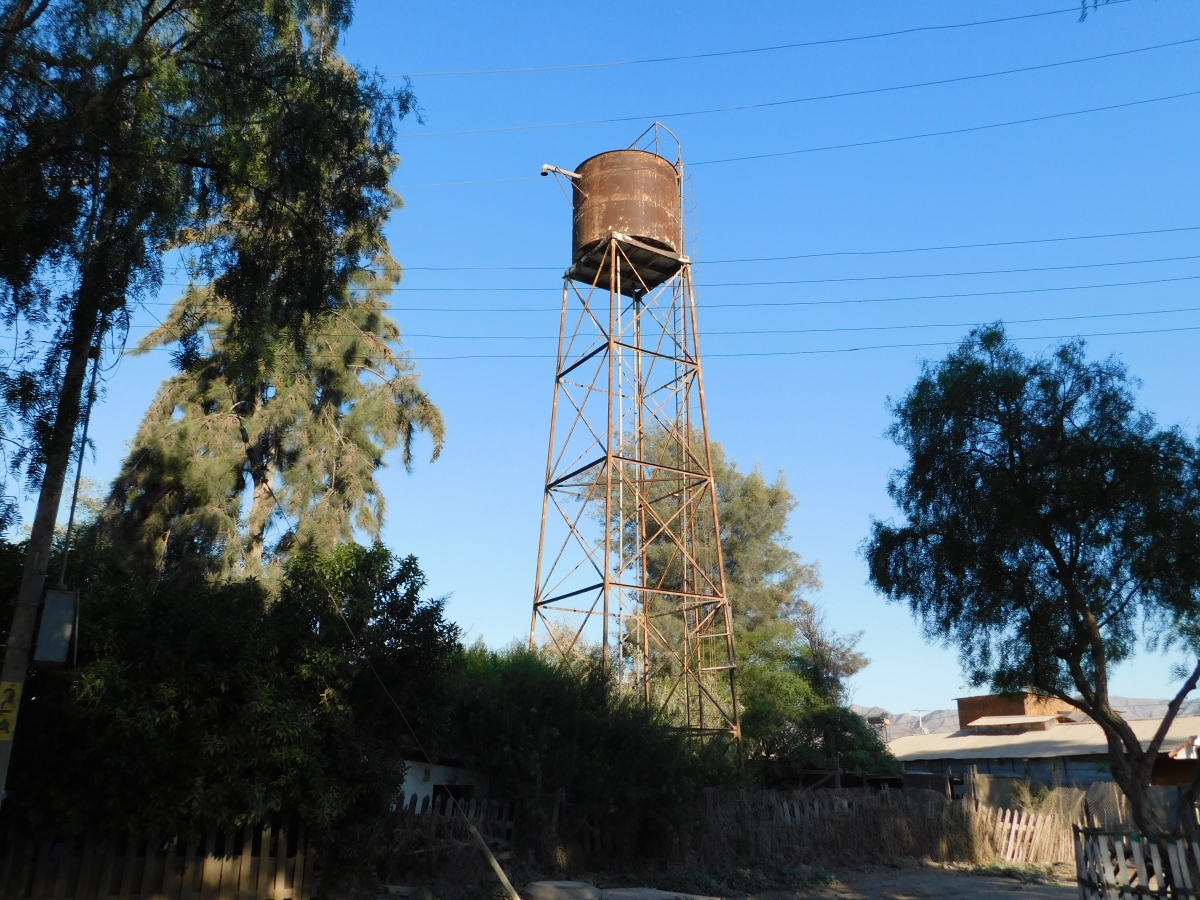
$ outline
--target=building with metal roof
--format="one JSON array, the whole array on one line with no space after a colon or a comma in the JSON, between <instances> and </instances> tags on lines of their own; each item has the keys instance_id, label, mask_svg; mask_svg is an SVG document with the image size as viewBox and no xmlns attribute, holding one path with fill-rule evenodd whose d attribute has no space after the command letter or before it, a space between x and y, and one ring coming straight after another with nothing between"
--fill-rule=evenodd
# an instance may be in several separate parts
<instances>
[{"instance_id":1,"label":"building with metal roof","mask_svg":"<svg viewBox=\"0 0 1200 900\"><path fill-rule=\"evenodd\" d=\"M907 736L891 741L888 746L908 774L924 773L954 777L973 772L984 775L1026 778L1038 783L1085 786L1100 781L1111 781L1107 741L1100 726L1076 712L1055 714L1048 711L1032 715L984 715L962 720L976 711L983 711L975 701L967 711L960 702L960 729L954 732ZM1200 736L1200 716L1177 717L1167 732L1155 766L1153 784L1174 785L1191 781L1195 774ZM1148 746L1161 723L1156 718L1128 722L1144 747Z\"/></svg>"}]
</instances>

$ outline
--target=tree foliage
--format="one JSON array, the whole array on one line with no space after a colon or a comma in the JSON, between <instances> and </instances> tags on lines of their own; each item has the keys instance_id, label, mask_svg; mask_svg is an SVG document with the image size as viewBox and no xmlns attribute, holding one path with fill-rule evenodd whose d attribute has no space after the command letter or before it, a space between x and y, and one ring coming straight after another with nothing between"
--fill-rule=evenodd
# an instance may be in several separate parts
<instances>
[{"instance_id":1,"label":"tree foliage","mask_svg":"<svg viewBox=\"0 0 1200 900\"><path fill-rule=\"evenodd\" d=\"M1200 666L1188 675L1149 747L1145 748L1109 700L1110 670L1135 652L1144 635L1150 647L1174 642L1195 654L1200 611L1200 451L1178 428L1159 429L1150 415L1137 409L1127 371L1115 360L1087 361L1081 341L1065 344L1048 356L1028 358L1011 345L999 325L975 331L942 362L927 364L914 387L892 407L891 437L907 452L908 462L889 481L889 492L904 518L898 523L876 522L865 549L872 582L891 599L907 603L930 637L956 646L969 681L1001 691L1036 690L1074 703L1100 725L1108 739L1111 767L1141 828L1157 829L1145 797L1155 757L1181 702L1200 680Z\"/></svg>"},{"instance_id":2,"label":"tree foliage","mask_svg":"<svg viewBox=\"0 0 1200 900\"><path fill-rule=\"evenodd\" d=\"M170 246L190 248L194 273L209 277L235 323L237 358L251 374L284 335L295 337L311 316L337 306L352 275L383 248L382 224L395 202L388 185L393 159L392 120L412 107L411 93L386 94L375 80L349 66L331 49L350 16L351 4L214 0L71 0L51 4L14 0L4 9L0 37L0 202L0 316L19 337L15 363L6 368L3 389L10 433L19 450L10 458L34 486L39 483L55 424L73 411L61 405L68 368L104 331L123 333L130 304L154 295L162 281L162 253ZM81 380L75 378L65 400L77 406Z\"/></svg>"},{"instance_id":3,"label":"tree foliage","mask_svg":"<svg viewBox=\"0 0 1200 900\"><path fill-rule=\"evenodd\" d=\"M38 669L31 678L10 788L10 812L52 833L120 833L154 831L183 834L262 821L274 814L298 817L318 840L331 863L370 856L389 841L388 810L400 789L411 734L379 680L418 730L430 729L444 701L444 687L458 655L458 630L444 620L441 602L422 599L423 577L414 558L396 559L383 547L344 546L324 555L302 554L292 560L273 599L255 582L213 584L204 579L169 578L156 582L118 568L102 543L82 550L85 607L79 667L70 672Z\"/></svg>"},{"instance_id":4,"label":"tree foliage","mask_svg":"<svg viewBox=\"0 0 1200 900\"><path fill-rule=\"evenodd\" d=\"M712 443L712 461L726 590L731 603L737 659L737 684L747 755L756 774L772 783L789 781L800 769L838 766L839 747L845 746L848 766L855 735L866 733L852 728L839 740L825 740L821 721L841 721L839 709L848 703L848 680L868 663L856 647L861 634L837 635L807 596L821 588L818 565L804 562L790 544L787 522L797 503L782 472L770 483L757 468L743 474L716 441ZM679 583L678 556L662 541L647 552L647 582L672 587ZM893 762L877 740L868 740L862 753L872 770L888 769ZM662 489L660 520L674 524L678 491L669 480ZM669 685L674 681L673 661L665 654L653 661L654 678ZM711 521L696 515L696 544L700 549L714 544ZM665 452L657 446L665 437L650 441L650 456Z\"/></svg>"},{"instance_id":5,"label":"tree foliage","mask_svg":"<svg viewBox=\"0 0 1200 900\"><path fill-rule=\"evenodd\" d=\"M164 252L183 247L191 277L208 283L230 314L227 338L234 368L250 394L280 346L301 346L304 331L344 300L350 279L387 251L381 228L396 200L390 189L396 116L412 109L412 92L386 93L380 80L352 68L335 51L339 31L350 20L350 0L60 0L7 0L0 9L0 250L0 318L17 338L13 356L0 374L0 433L11 470L39 493L1 676L9 683L23 683L66 473L76 441L88 360L107 337L120 346L128 327L130 306L153 296L162 284ZM13 743L0 742L0 787L6 777ZM0 526L13 524L15 505L0 502Z\"/></svg>"},{"instance_id":6,"label":"tree foliage","mask_svg":"<svg viewBox=\"0 0 1200 900\"><path fill-rule=\"evenodd\" d=\"M400 275L394 263L354 280L340 309L319 319L305 334L303 345L279 347L251 390L237 372L237 350L230 346L231 312L212 290L190 290L174 307L164 324L138 343L139 353L175 345L181 371L165 383L143 420L110 496L102 527L140 552L149 570L189 564L224 575L256 578L277 570L290 551L329 547L354 539L356 532L377 540L385 506L375 475L389 453L399 447L405 467L411 466L415 434L422 429L432 436L434 459L440 451L445 430L440 413L420 387L415 369L398 344L400 333L379 297Z\"/></svg>"}]
</instances>

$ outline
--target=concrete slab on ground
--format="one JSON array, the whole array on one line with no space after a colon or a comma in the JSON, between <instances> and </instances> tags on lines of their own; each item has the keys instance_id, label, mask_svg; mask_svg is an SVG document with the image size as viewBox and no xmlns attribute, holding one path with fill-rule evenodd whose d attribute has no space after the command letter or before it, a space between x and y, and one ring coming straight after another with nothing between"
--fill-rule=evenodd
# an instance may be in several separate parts
<instances>
[{"instance_id":1,"label":"concrete slab on ground","mask_svg":"<svg viewBox=\"0 0 1200 900\"><path fill-rule=\"evenodd\" d=\"M529 883L518 892L524 900L599 900L601 893L592 885L584 882L570 881L540 881Z\"/></svg>"}]
</instances>

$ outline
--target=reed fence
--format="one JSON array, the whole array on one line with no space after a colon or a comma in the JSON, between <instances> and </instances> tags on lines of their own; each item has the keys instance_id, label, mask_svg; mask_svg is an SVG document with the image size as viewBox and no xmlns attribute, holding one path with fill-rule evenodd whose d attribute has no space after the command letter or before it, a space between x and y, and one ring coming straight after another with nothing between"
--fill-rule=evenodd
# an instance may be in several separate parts
<instances>
[{"instance_id":1,"label":"reed fence","mask_svg":"<svg viewBox=\"0 0 1200 900\"><path fill-rule=\"evenodd\" d=\"M1175 898L1193 900L1200 896L1200 839L1195 835L1146 835L1135 832L1116 832L1076 826L1073 830L1078 881L1082 900L1121 900L1125 898Z\"/></svg>"},{"instance_id":2,"label":"reed fence","mask_svg":"<svg viewBox=\"0 0 1200 900\"><path fill-rule=\"evenodd\" d=\"M239 829L234 833L211 832L196 842L130 835L113 838L86 836L46 839L29 838L9 832L0 837L0 900L311 900L315 885L314 861L303 828L266 825Z\"/></svg>"}]
</instances>

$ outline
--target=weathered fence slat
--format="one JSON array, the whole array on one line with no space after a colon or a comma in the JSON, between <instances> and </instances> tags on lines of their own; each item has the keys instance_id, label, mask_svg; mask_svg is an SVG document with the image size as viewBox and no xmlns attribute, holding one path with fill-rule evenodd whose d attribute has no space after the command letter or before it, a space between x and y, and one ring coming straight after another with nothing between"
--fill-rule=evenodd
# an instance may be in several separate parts
<instances>
[{"instance_id":1,"label":"weathered fence slat","mask_svg":"<svg viewBox=\"0 0 1200 900\"><path fill-rule=\"evenodd\" d=\"M1074 826L1073 832L1080 897L1084 900L1129 900L1133 898L1158 898L1176 900L1197 900L1200 883L1200 834L1192 833L1148 836L1134 832L1109 832L1099 828Z\"/></svg>"},{"instance_id":2,"label":"weathered fence slat","mask_svg":"<svg viewBox=\"0 0 1200 900\"><path fill-rule=\"evenodd\" d=\"M1118 880L1122 890L1130 888L1130 882L1126 857L1124 835L1117 834L1114 838L1115 851L1117 862L1117 872Z\"/></svg>"},{"instance_id":3,"label":"weathered fence slat","mask_svg":"<svg viewBox=\"0 0 1200 900\"><path fill-rule=\"evenodd\" d=\"M198 842L126 835L116 839L90 836L43 840L5 834L0 845L0 900L310 900L315 890L315 861L304 830L266 826L245 827L222 836L211 830Z\"/></svg>"},{"instance_id":4,"label":"weathered fence slat","mask_svg":"<svg viewBox=\"0 0 1200 900\"><path fill-rule=\"evenodd\" d=\"M1180 874L1183 887L1190 893L1193 891L1193 884L1189 870L1188 859L1185 843L1182 838L1176 839L1176 851L1180 866Z\"/></svg>"},{"instance_id":5,"label":"weathered fence slat","mask_svg":"<svg viewBox=\"0 0 1200 900\"><path fill-rule=\"evenodd\" d=\"M282 829L278 829L271 847L275 874L271 897L275 900L284 900L287 896L287 868L288 864L287 851L288 836Z\"/></svg>"}]
</instances>

